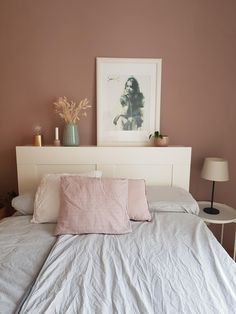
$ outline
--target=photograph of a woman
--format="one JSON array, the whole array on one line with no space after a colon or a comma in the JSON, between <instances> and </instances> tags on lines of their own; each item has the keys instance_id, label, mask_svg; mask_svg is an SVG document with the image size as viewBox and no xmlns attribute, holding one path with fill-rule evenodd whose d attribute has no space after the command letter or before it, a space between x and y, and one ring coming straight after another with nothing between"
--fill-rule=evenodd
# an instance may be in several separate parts
<instances>
[{"instance_id":1,"label":"photograph of a woman","mask_svg":"<svg viewBox=\"0 0 236 314\"><path fill-rule=\"evenodd\" d=\"M143 111L145 100L143 95L140 91L139 84L135 77L131 76L127 80L125 84L124 91L120 98L121 112L113 118L113 123L118 129L125 130L141 130L143 123Z\"/></svg>"},{"instance_id":2,"label":"photograph of a woman","mask_svg":"<svg viewBox=\"0 0 236 314\"><path fill-rule=\"evenodd\" d=\"M97 66L97 145L113 146L115 145L126 146L130 145L133 146L150 145L149 135L157 129L159 129L160 113L160 99L161 77L161 59L111 58L96 58Z\"/></svg>"}]
</instances>

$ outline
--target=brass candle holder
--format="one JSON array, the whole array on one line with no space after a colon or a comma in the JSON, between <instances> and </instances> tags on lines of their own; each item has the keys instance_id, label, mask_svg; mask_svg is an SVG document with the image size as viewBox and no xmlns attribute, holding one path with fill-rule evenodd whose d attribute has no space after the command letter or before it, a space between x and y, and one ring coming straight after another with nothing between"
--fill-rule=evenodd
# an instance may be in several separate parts
<instances>
[{"instance_id":1,"label":"brass candle holder","mask_svg":"<svg viewBox=\"0 0 236 314\"><path fill-rule=\"evenodd\" d=\"M41 130L42 130L41 126L35 126L34 129L33 144L35 146L42 146L43 143L42 139Z\"/></svg>"},{"instance_id":2,"label":"brass candle holder","mask_svg":"<svg viewBox=\"0 0 236 314\"><path fill-rule=\"evenodd\" d=\"M33 140L33 145L36 146L42 146L42 135L34 135Z\"/></svg>"}]
</instances>

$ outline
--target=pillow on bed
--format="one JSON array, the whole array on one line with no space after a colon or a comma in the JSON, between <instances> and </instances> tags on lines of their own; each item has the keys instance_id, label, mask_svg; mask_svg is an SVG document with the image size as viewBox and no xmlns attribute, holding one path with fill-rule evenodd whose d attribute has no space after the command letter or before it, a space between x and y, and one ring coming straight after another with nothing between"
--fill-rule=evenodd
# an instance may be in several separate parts
<instances>
[{"instance_id":1,"label":"pillow on bed","mask_svg":"<svg viewBox=\"0 0 236 314\"><path fill-rule=\"evenodd\" d=\"M185 212L194 214L198 215L199 211L199 207L197 202L188 191L184 190L183 188L166 186L146 186L146 193L150 211L157 211L180 212Z\"/></svg>"},{"instance_id":2,"label":"pillow on bed","mask_svg":"<svg viewBox=\"0 0 236 314\"><path fill-rule=\"evenodd\" d=\"M19 195L13 198L11 203L12 207L22 214L25 215L29 215L33 214L34 206L35 192L30 192Z\"/></svg>"},{"instance_id":3,"label":"pillow on bed","mask_svg":"<svg viewBox=\"0 0 236 314\"><path fill-rule=\"evenodd\" d=\"M67 234L85 234L89 233L122 234L131 232L131 227L127 211L128 201L128 179L94 178L88 178L77 176L67 176L61 178L61 203L57 226L55 232L56 235Z\"/></svg>"},{"instance_id":4,"label":"pillow on bed","mask_svg":"<svg viewBox=\"0 0 236 314\"><path fill-rule=\"evenodd\" d=\"M128 214L130 218L130 219L134 220L143 221L149 221L151 220L151 216L149 210L146 195L146 191L145 180L141 179L128 179Z\"/></svg>"},{"instance_id":5,"label":"pillow on bed","mask_svg":"<svg viewBox=\"0 0 236 314\"><path fill-rule=\"evenodd\" d=\"M36 223L56 223L57 221L60 205L60 181L62 176L76 176L97 177L101 177L102 173L101 171L92 171L87 173L75 174L48 174L43 177L38 188L35 196L34 209L34 213L31 222Z\"/></svg>"}]
</instances>

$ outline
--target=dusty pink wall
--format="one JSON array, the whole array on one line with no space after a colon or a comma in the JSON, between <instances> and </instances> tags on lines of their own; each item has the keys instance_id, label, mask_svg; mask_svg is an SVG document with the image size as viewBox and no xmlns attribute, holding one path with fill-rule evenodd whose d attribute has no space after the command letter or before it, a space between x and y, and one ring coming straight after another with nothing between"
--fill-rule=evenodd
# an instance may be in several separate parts
<instances>
[{"instance_id":1,"label":"dusty pink wall","mask_svg":"<svg viewBox=\"0 0 236 314\"><path fill-rule=\"evenodd\" d=\"M65 95L75 100L88 97L93 107L86 120L81 121L79 128L82 145L96 145L96 101L95 60L96 56L111 57L163 58L161 109L161 128L164 133L168 133L171 139L171 144L193 146L192 163L191 191L197 199L208 199L211 185L200 178L200 169L204 156L221 156L229 159L231 178L229 182L216 184L216 200L236 207L236 143L235 139L236 129L236 60L236 1L202 0L197 1L145 0L116 1L106 0L93 1L89 0L52 0L48 1L16 0L0 1L0 26L1 49L0 55L1 117L0 132L1 136L0 155L0 194L16 188L15 146L31 143L32 126L39 123L43 128L45 144L51 144L53 139L53 130L55 126L62 123L53 112L53 102L57 96Z\"/></svg>"}]
</instances>

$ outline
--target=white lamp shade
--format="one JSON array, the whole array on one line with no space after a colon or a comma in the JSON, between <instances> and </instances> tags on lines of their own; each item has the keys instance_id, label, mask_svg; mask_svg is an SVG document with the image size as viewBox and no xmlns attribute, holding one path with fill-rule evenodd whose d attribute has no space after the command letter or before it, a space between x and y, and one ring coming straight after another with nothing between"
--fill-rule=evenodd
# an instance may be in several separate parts
<instances>
[{"instance_id":1,"label":"white lamp shade","mask_svg":"<svg viewBox=\"0 0 236 314\"><path fill-rule=\"evenodd\" d=\"M207 180L214 181L227 181L229 180L228 161L222 158L210 157L209 158L205 158L201 174L201 177Z\"/></svg>"}]
</instances>

